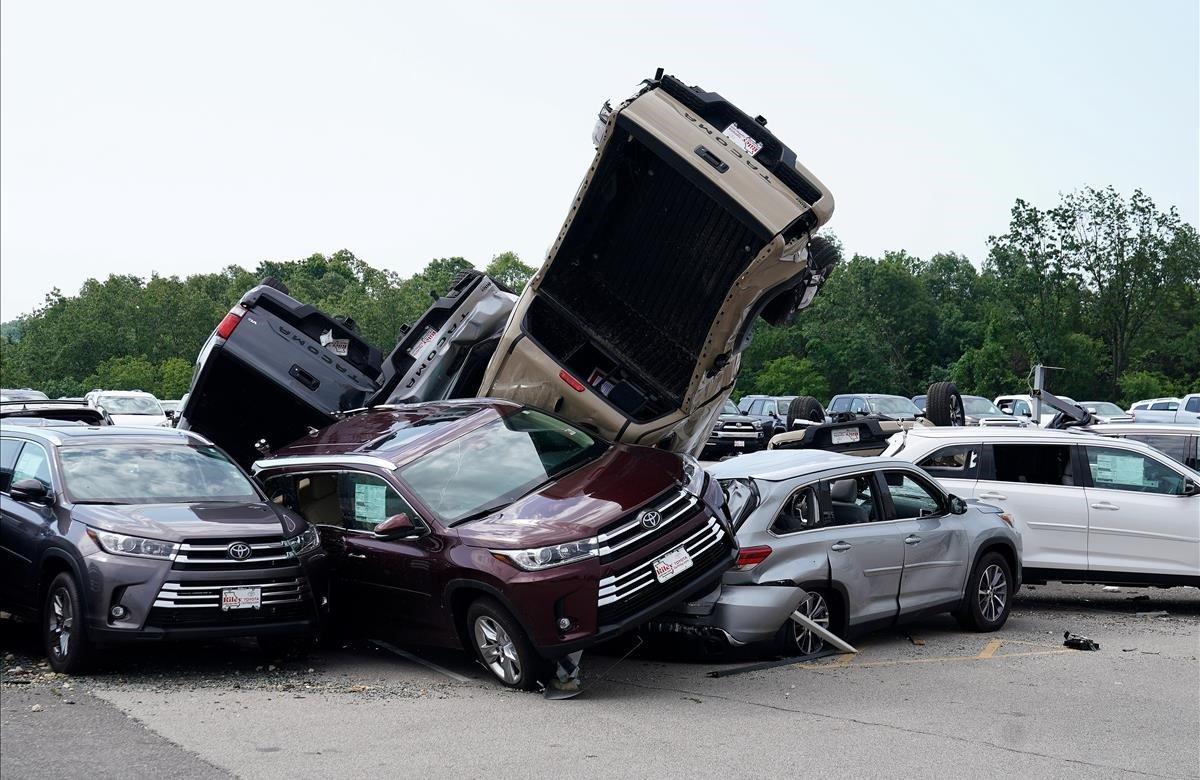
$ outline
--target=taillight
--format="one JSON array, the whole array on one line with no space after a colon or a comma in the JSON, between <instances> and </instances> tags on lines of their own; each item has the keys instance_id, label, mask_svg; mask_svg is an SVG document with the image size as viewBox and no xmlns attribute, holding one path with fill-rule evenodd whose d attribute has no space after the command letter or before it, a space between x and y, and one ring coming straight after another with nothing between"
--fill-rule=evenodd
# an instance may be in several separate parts
<instances>
[{"instance_id":1,"label":"taillight","mask_svg":"<svg viewBox=\"0 0 1200 780\"><path fill-rule=\"evenodd\" d=\"M566 383L573 389L578 392L584 392L585 388L584 384L582 383L565 370L561 370L559 376Z\"/></svg>"},{"instance_id":2,"label":"taillight","mask_svg":"<svg viewBox=\"0 0 1200 780\"><path fill-rule=\"evenodd\" d=\"M220 338L227 339L236 328L246 311L241 305L235 305L222 320L215 331Z\"/></svg>"},{"instance_id":3,"label":"taillight","mask_svg":"<svg viewBox=\"0 0 1200 780\"><path fill-rule=\"evenodd\" d=\"M740 549L734 568L738 570L746 570L751 569L764 561L772 552L771 546L762 545L758 546L744 547Z\"/></svg>"}]
</instances>

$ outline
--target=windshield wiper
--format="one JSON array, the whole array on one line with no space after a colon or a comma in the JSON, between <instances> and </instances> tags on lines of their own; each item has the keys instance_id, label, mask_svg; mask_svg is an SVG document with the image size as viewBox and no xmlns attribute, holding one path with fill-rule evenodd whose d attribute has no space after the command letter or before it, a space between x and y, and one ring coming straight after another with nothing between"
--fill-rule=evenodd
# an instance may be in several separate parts
<instances>
[{"instance_id":1,"label":"windshield wiper","mask_svg":"<svg viewBox=\"0 0 1200 780\"><path fill-rule=\"evenodd\" d=\"M486 506L449 524L451 528L459 525L491 514L510 505L512 501L503 501Z\"/></svg>"}]
</instances>

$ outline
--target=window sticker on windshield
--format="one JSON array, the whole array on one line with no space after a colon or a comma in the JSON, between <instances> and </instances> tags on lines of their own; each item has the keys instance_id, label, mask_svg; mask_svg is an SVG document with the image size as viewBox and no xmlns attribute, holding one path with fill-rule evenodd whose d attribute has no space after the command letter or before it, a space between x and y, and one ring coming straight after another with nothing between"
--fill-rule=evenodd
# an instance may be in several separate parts
<instances>
[{"instance_id":1,"label":"window sticker on windshield","mask_svg":"<svg viewBox=\"0 0 1200 780\"><path fill-rule=\"evenodd\" d=\"M724 129L723 134L734 141L747 153L752 157L756 155L763 148L763 144L757 141L744 131L739 128L736 123L732 123Z\"/></svg>"},{"instance_id":2,"label":"window sticker on windshield","mask_svg":"<svg viewBox=\"0 0 1200 780\"><path fill-rule=\"evenodd\" d=\"M387 487L381 485L367 484L355 483L354 504L355 520L363 522L372 522L377 523L385 520Z\"/></svg>"},{"instance_id":3,"label":"window sticker on windshield","mask_svg":"<svg viewBox=\"0 0 1200 780\"><path fill-rule=\"evenodd\" d=\"M1136 486L1142 486L1144 482L1144 460L1140 457L1135 456L1098 454L1095 459L1094 472L1094 478L1096 482L1101 483Z\"/></svg>"}]
</instances>

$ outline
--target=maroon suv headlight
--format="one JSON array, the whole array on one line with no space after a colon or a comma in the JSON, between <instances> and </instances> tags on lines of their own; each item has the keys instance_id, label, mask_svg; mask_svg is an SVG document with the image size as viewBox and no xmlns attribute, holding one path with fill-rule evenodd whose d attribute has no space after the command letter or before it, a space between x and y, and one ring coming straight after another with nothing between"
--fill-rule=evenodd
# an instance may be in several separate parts
<instances>
[{"instance_id":1,"label":"maroon suv headlight","mask_svg":"<svg viewBox=\"0 0 1200 780\"><path fill-rule=\"evenodd\" d=\"M493 556L526 571L538 571L587 559L598 556L599 543L596 536L588 539L543 547L517 550L489 550Z\"/></svg>"}]
</instances>

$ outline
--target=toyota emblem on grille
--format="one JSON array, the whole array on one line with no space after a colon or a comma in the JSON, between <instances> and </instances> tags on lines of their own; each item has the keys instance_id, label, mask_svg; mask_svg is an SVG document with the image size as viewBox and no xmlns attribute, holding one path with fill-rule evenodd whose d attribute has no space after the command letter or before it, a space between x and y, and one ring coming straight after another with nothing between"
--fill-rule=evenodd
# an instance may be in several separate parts
<instances>
[{"instance_id":1,"label":"toyota emblem on grille","mask_svg":"<svg viewBox=\"0 0 1200 780\"><path fill-rule=\"evenodd\" d=\"M661 516L659 512L654 510L649 510L642 513L639 517L639 522L644 528L652 530L658 526L661 522Z\"/></svg>"},{"instance_id":2,"label":"toyota emblem on grille","mask_svg":"<svg viewBox=\"0 0 1200 780\"><path fill-rule=\"evenodd\" d=\"M241 561L249 558L252 553L252 548L247 544L241 541L230 544L227 550L227 556L232 559Z\"/></svg>"}]
</instances>

